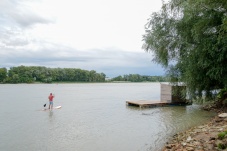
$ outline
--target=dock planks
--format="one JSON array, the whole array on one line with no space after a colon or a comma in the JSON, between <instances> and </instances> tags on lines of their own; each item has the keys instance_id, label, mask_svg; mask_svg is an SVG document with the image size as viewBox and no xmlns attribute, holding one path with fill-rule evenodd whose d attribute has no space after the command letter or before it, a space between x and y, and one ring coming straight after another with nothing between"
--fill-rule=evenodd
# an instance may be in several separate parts
<instances>
[{"instance_id":1,"label":"dock planks","mask_svg":"<svg viewBox=\"0 0 227 151\"><path fill-rule=\"evenodd\" d=\"M153 101L143 100L139 100L137 101L126 101L126 104L129 106L137 106L141 108L144 107L151 107L164 106L172 104L168 101Z\"/></svg>"}]
</instances>

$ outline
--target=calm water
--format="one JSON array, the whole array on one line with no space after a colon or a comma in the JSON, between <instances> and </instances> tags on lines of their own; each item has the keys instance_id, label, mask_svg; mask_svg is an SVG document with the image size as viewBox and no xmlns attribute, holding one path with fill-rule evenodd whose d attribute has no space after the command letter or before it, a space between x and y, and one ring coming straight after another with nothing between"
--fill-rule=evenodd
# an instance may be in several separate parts
<instances>
[{"instance_id":1,"label":"calm water","mask_svg":"<svg viewBox=\"0 0 227 151\"><path fill-rule=\"evenodd\" d=\"M100 84L36 84L0 85L0 150L9 151L95 151L156 151L160 149L170 137L177 132L184 130L188 128L202 123L208 120L212 117L211 113L200 110L195 105L184 107L166 107L142 109L126 106L125 100L137 100L141 99L148 100L160 100L160 83L102 83ZM42 111L44 104L49 102L47 98L50 92L55 93L54 106L62 105L62 108L51 111Z\"/></svg>"}]
</instances>

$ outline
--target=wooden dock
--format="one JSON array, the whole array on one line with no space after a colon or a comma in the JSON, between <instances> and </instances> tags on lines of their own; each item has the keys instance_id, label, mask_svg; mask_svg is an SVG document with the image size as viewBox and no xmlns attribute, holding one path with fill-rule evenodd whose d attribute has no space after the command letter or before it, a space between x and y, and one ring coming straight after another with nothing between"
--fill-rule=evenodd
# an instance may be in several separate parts
<instances>
[{"instance_id":1,"label":"wooden dock","mask_svg":"<svg viewBox=\"0 0 227 151\"><path fill-rule=\"evenodd\" d=\"M144 107L155 107L164 106L171 105L171 102L169 101L151 101L143 100L140 100L136 101L126 101L126 104L129 106L136 106L141 108Z\"/></svg>"},{"instance_id":2,"label":"wooden dock","mask_svg":"<svg viewBox=\"0 0 227 151\"><path fill-rule=\"evenodd\" d=\"M186 99L186 90L186 86L182 85L174 85L161 83L160 89L161 87L160 96L160 100L162 101L142 100L126 101L126 104L129 106L136 106L141 108L144 107L153 107L164 106L175 105L179 106L185 105L189 105L192 103L191 101ZM182 95L184 96L182 92L182 90L185 94L185 97L182 97ZM184 89L185 91L183 91Z\"/></svg>"}]
</instances>

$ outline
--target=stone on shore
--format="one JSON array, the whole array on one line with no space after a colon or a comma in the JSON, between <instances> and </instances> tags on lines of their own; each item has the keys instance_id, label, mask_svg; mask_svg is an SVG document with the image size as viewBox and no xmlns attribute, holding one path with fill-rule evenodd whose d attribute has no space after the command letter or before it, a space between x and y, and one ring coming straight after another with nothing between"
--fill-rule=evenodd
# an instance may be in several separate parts
<instances>
[{"instance_id":1,"label":"stone on shore","mask_svg":"<svg viewBox=\"0 0 227 151\"><path fill-rule=\"evenodd\" d=\"M223 114L219 114L218 116L224 118L226 118L227 117L227 113L221 113Z\"/></svg>"},{"instance_id":2,"label":"stone on shore","mask_svg":"<svg viewBox=\"0 0 227 151\"><path fill-rule=\"evenodd\" d=\"M227 113L222 113L217 116L210 121L210 122L200 126L194 127L184 132L174 135L172 140L163 148L163 151L218 151L223 150L227 151Z\"/></svg>"}]
</instances>

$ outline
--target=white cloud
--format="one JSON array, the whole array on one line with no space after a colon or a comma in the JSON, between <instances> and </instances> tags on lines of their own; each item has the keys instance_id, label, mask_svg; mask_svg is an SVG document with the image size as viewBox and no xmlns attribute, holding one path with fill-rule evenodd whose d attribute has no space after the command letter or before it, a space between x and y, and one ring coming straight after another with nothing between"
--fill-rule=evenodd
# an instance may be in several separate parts
<instances>
[{"instance_id":1,"label":"white cloud","mask_svg":"<svg viewBox=\"0 0 227 151\"><path fill-rule=\"evenodd\" d=\"M53 67L73 67L91 70L95 69L101 72L110 71L114 71L116 75L127 72L138 72L139 74L150 68L156 67L160 69L155 73L160 74L164 73L160 67L151 63L152 58L141 49L142 43L142 36L144 32L144 26L151 13L160 9L161 5L161 0L97 0L66 0L62 1L50 0L39 0L35 1L29 0L0 0L0 33L1 31L0 40L0 63L2 67L6 66L29 65L41 65Z\"/></svg>"},{"instance_id":2,"label":"white cloud","mask_svg":"<svg viewBox=\"0 0 227 151\"><path fill-rule=\"evenodd\" d=\"M45 24L50 22L51 21L35 13L27 6L26 5L26 1L6 0L1 0L0 3L0 8L1 8L0 12L1 22L2 22L4 26L17 27L22 28L26 28L34 25L39 23L42 24L44 23Z\"/></svg>"}]
</instances>

